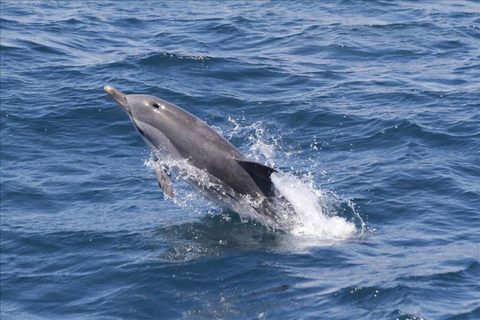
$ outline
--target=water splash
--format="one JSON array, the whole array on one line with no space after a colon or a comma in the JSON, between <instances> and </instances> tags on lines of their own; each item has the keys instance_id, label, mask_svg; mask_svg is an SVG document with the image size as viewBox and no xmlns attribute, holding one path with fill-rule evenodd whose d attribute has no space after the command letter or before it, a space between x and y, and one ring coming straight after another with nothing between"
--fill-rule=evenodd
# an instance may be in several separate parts
<instances>
[{"instance_id":1,"label":"water splash","mask_svg":"<svg viewBox=\"0 0 480 320\"><path fill-rule=\"evenodd\" d=\"M304 180L300 179L291 174L285 173L278 173L271 176L275 186L279 191L292 205L295 211L295 215L293 222L289 231L294 235L299 236L315 237L321 239L345 239L353 236L358 232L354 221L349 221L345 218L337 215L336 208L339 201L335 197L324 191L315 188L313 180ZM360 220L361 225L364 225L363 221L356 212L350 201L351 209Z\"/></svg>"},{"instance_id":2,"label":"water splash","mask_svg":"<svg viewBox=\"0 0 480 320\"><path fill-rule=\"evenodd\" d=\"M364 234L366 229L365 222L357 211L354 202L348 199L343 199L334 192L321 190L315 186L315 177L313 173L317 171L317 163L310 163L306 173L300 178L290 173L279 172L272 175L272 181L277 189L292 205L295 211L295 216L285 220L283 229L296 236L313 237L319 239L344 239ZM258 160L265 157L269 165L275 165L275 159L286 159L297 153L291 150L287 151L283 148L281 135L270 135L261 122L256 122L250 125L243 126L229 116L229 122L235 125L233 130L234 134L242 134L242 130L248 133L248 140L252 142L248 150L244 150L248 157ZM348 212L345 217L339 215L342 205ZM320 175L325 176L325 170ZM245 121L244 117L238 121Z\"/></svg>"},{"instance_id":3,"label":"water splash","mask_svg":"<svg viewBox=\"0 0 480 320\"><path fill-rule=\"evenodd\" d=\"M200 215L203 215L207 213L217 213L221 212L221 208L210 202L185 181L185 179L193 179L198 181L207 188L209 187L209 179L207 173L190 165L185 161L177 161L167 158L159 160L157 152L152 151L148 159L143 162L150 170L155 171L156 169L175 168L175 170L170 170L172 185L175 197L171 198L166 197L166 199L172 200L175 204L189 212Z\"/></svg>"}]
</instances>

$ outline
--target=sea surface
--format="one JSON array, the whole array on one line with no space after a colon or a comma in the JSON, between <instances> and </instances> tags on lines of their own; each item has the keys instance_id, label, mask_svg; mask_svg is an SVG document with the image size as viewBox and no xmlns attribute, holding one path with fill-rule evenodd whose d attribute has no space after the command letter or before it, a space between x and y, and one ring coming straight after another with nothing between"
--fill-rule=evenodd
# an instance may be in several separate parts
<instances>
[{"instance_id":1,"label":"sea surface","mask_svg":"<svg viewBox=\"0 0 480 320\"><path fill-rule=\"evenodd\" d=\"M253 1L247 2L1 1L1 13L1 319L465 319L480 319L480 1ZM181 179L174 179L175 199L165 199L152 172L153 156L122 109L103 91L103 85L111 85L128 94L151 94L172 102L207 122L251 159L279 169L272 177L277 188L296 206L295 227L287 231L211 205Z\"/></svg>"}]
</instances>

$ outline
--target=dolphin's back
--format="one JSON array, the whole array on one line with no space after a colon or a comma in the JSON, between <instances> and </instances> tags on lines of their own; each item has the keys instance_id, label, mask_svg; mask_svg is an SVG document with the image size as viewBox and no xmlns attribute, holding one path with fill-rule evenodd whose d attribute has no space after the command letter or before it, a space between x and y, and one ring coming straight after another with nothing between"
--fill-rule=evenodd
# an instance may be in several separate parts
<instances>
[{"instance_id":1,"label":"dolphin's back","mask_svg":"<svg viewBox=\"0 0 480 320\"><path fill-rule=\"evenodd\" d=\"M162 129L163 133L181 156L194 166L205 171L226 184L239 193L256 196L262 192L251 176L238 162L248 160L241 152L203 121L186 111L166 101L157 98L163 107L162 112L162 116L158 117L158 121L155 125Z\"/></svg>"}]
</instances>

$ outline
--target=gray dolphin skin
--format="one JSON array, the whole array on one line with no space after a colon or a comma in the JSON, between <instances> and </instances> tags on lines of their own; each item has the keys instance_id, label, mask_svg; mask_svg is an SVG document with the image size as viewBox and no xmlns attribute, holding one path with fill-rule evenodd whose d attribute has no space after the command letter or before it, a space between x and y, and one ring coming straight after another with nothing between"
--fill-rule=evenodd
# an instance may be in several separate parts
<instances>
[{"instance_id":1,"label":"gray dolphin skin","mask_svg":"<svg viewBox=\"0 0 480 320\"><path fill-rule=\"evenodd\" d=\"M189 183L204 193L211 200L240 214L245 204L243 200L248 199L255 212L266 220L275 221L279 203L284 207L286 200L280 197L271 180L271 176L276 170L265 165L248 160L241 152L203 121L177 106L166 101L150 95L128 95L110 86L105 86L104 90L122 107L129 116L134 126L145 141L157 153L168 159L175 161L184 161L191 166L202 171L201 178L186 174L180 174ZM174 197L170 176L170 169L180 172L183 170L173 167L159 166L155 173L158 182L165 195Z\"/></svg>"}]
</instances>

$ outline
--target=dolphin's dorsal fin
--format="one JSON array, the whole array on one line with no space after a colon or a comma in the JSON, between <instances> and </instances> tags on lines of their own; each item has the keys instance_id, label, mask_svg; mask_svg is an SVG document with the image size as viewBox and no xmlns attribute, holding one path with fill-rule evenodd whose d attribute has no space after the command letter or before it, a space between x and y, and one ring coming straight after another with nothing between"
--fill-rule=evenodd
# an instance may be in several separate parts
<instances>
[{"instance_id":1,"label":"dolphin's dorsal fin","mask_svg":"<svg viewBox=\"0 0 480 320\"><path fill-rule=\"evenodd\" d=\"M274 191L273 184L271 180L271 174L278 171L277 170L262 164L256 162L250 161L240 160L236 160L239 165L243 167L246 171L252 178L264 195L268 197L273 196Z\"/></svg>"},{"instance_id":2,"label":"dolphin's dorsal fin","mask_svg":"<svg viewBox=\"0 0 480 320\"><path fill-rule=\"evenodd\" d=\"M161 169L157 168L156 170L155 168L155 173L157 181L164 194L165 195L171 198L175 197L174 196L173 190L171 186L171 180L170 175L165 168L161 168Z\"/></svg>"}]
</instances>

